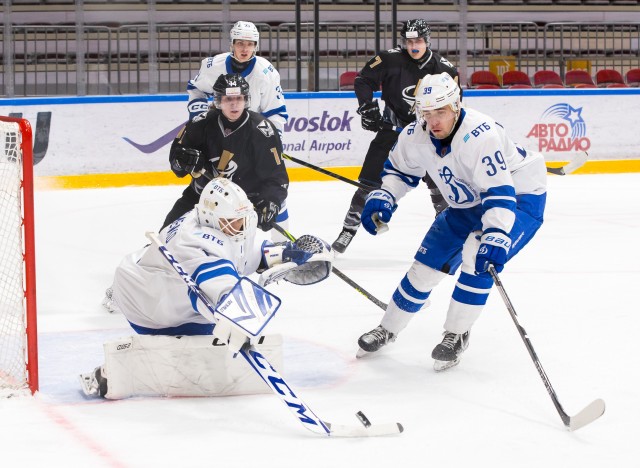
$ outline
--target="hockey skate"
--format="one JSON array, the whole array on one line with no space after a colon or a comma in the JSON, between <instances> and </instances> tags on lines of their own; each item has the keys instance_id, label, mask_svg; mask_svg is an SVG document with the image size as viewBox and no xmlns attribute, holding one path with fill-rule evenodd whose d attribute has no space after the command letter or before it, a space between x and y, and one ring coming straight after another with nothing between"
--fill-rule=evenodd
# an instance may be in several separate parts
<instances>
[{"instance_id":1,"label":"hockey skate","mask_svg":"<svg viewBox=\"0 0 640 468\"><path fill-rule=\"evenodd\" d=\"M357 232L357 228L352 229L344 227L337 239L333 243L331 246L334 251L341 254L345 252L346 249L350 243Z\"/></svg>"},{"instance_id":2,"label":"hockey skate","mask_svg":"<svg viewBox=\"0 0 640 468\"><path fill-rule=\"evenodd\" d=\"M105 292L105 296L102 302L102 306L110 313L119 312L119 308L113 299L113 287L108 287Z\"/></svg>"},{"instance_id":3,"label":"hockey skate","mask_svg":"<svg viewBox=\"0 0 640 468\"><path fill-rule=\"evenodd\" d=\"M89 397L104 397L107 392L107 379L102 366L98 366L91 373L81 374L79 376L82 389L84 394Z\"/></svg>"},{"instance_id":4,"label":"hockey skate","mask_svg":"<svg viewBox=\"0 0 640 468\"><path fill-rule=\"evenodd\" d=\"M396 338L396 335L390 332L381 325L359 337L358 344L360 348L357 352L356 357L359 358L371 353L375 352L390 342L394 342Z\"/></svg>"},{"instance_id":5,"label":"hockey skate","mask_svg":"<svg viewBox=\"0 0 640 468\"><path fill-rule=\"evenodd\" d=\"M440 344L436 345L432 352L432 357L434 360L434 369L437 373L455 366L460 362L460 356L468 346L469 342L469 331L462 334L457 334L445 331L443 340Z\"/></svg>"}]
</instances>

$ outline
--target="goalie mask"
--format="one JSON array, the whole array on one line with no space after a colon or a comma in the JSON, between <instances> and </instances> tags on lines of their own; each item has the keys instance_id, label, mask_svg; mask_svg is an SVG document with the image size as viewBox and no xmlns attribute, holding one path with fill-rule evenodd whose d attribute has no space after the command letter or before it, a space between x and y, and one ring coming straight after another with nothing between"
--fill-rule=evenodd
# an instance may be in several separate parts
<instances>
[{"instance_id":1,"label":"goalie mask","mask_svg":"<svg viewBox=\"0 0 640 468\"><path fill-rule=\"evenodd\" d=\"M233 45L236 40L251 41L255 43L255 47L252 59L259 49L259 43L260 37L259 32L254 23L245 21L237 21L230 30L230 47L231 55L234 56L234 50Z\"/></svg>"},{"instance_id":2,"label":"goalie mask","mask_svg":"<svg viewBox=\"0 0 640 468\"><path fill-rule=\"evenodd\" d=\"M257 216L252 204L240 187L228 179L224 178L215 178L203 188L199 201L195 208L198 223L203 226L207 226L222 232L231 240L238 243L248 241L253 242L257 225Z\"/></svg>"},{"instance_id":3,"label":"goalie mask","mask_svg":"<svg viewBox=\"0 0 640 468\"><path fill-rule=\"evenodd\" d=\"M216 81L213 86L214 105L219 109L223 96L244 96L244 108L248 109L250 104L249 83L239 74L221 74Z\"/></svg>"}]
</instances>

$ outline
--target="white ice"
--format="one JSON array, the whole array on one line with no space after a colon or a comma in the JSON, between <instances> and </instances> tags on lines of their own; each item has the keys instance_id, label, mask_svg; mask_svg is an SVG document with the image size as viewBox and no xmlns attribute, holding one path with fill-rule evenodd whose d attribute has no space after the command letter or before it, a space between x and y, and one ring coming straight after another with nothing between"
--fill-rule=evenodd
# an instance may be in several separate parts
<instances>
[{"instance_id":1,"label":"white ice","mask_svg":"<svg viewBox=\"0 0 640 468\"><path fill-rule=\"evenodd\" d=\"M361 409L373 423L400 422L406 428L402 435L367 439L339 439L317 436L306 430L274 395L216 398L142 398L119 401L89 400L82 397L76 376L102 363L102 342L132 333L122 315L110 315L101 308L102 296L121 257L146 243L144 232L157 229L183 187L179 186L36 192L37 273L41 391L34 397L0 399L0 466L131 467L393 467L397 466L520 467L560 466L589 468L638 466L637 424L640 419L638 334L640 329L638 293L640 286L640 174L550 177L546 222L535 238L502 274L503 282L564 409L573 415L598 397L607 403L605 416L578 431L567 432L497 291L493 291L482 316L473 328L470 345L458 367L437 375L432 369L431 350L439 341L454 278L448 278L432 293L432 305L418 314L396 342L377 355L356 361L357 338L378 324L383 311L335 276L316 286L277 285L272 289L284 302L269 330L285 337L284 377L319 417L337 424L359 424L354 413ZM374 238L362 230L335 266L386 303L408 266L434 215L425 189L419 188L402 200L386 234ZM343 182L292 183L289 200L292 234L313 233L333 242L353 191Z\"/></svg>"}]
</instances>

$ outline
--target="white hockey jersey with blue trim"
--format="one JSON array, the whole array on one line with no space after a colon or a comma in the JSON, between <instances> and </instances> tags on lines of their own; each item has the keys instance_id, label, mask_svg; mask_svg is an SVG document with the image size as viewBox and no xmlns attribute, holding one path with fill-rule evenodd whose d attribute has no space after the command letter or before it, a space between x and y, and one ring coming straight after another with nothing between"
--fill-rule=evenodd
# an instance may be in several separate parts
<instances>
[{"instance_id":1,"label":"white hockey jersey with blue trim","mask_svg":"<svg viewBox=\"0 0 640 468\"><path fill-rule=\"evenodd\" d=\"M250 110L260 113L271 121L282 134L288 117L284 98L280 82L280 74L270 62L264 58L256 56L249 65L241 74L249 84L249 92L251 97ZM195 78L189 81L187 87L189 98L188 108L192 118L194 113L207 111L207 99L213 95L213 86L220 75L234 73L231 67L231 53L223 53L202 60L201 68Z\"/></svg>"},{"instance_id":2,"label":"white hockey jersey with blue trim","mask_svg":"<svg viewBox=\"0 0 640 468\"><path fill-rule=\"evenodd\" d=\"M186 285L154 245L150 245L125 257L117 268L113 287L116 304L130 322L139 326L156 329L175 327L188 323L211 323L193 309L197 299L189 291ZM214 305L218 303L222 296L231 290L240 277L254 273L258 267L262 254L261 244L252 238L243 243L234 242L220 231L197 224L194 210L162 230L159 236L172 254L191 276ZM203 306L198 300L198 306Z\"/></svg>"},{"instance_id":3,"label":"white hockey jersey with blue trim","mask_svg":"<svg viewBox=\"0 0 640 468\"><path fill-rule=\"evenodd\" d=\"M424 130L419 122L414 122L404 129L390 154L382 175L382 188L389 191L398 200L419 183L421 179L427 172L437 185L445 199L452 208L470 208L482 203L483 209L482 221L483 231L491 227L509 233L515 218L515 196L522 194L542 194L546 192L546 169L542 153L528 151L514 143L508 136L504 127L489 116L478 111L466 108L461 111L461 123L448 148L440 148L440 141L431 137L429 132Z\"/></svg>"}]
</instances>

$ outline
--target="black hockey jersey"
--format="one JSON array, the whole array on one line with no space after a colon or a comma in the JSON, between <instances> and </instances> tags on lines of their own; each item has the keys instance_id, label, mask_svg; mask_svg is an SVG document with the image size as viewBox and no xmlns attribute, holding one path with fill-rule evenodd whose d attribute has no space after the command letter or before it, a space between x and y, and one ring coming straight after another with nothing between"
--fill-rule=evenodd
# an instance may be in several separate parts
<instances>
[{"instance_id":1,"label":"black hockey jersey","mask_svg":"<svg viewBox=\"0 0 640 468\"><path fill-rule=\"evenodd\" d=\"M272 123L259 113L248 111L241 117L239 125L233 124L234 130L226 130L220 110L215 109L208 112L206 117L188 122L186 126L173 142L171 153L176 144L201 151L207 158L202 176L193 178L191 185L198 195L212 178L220 176L228 178L241 187L253 203L260 199L265 199L281 205L287 196L289 180L281 155L283 150L281 140L277 131Z\"/></svg>"},{"instance_id":2,"label":"black hockey jersey","mask_svg":"<svg viewBox=\"0 0 640 468\"><path fill-rule=\"evenodd\" d=\"M406 50L398 47L380 53L368 61L354 81L354 90L360 105L373 99L373 93L382 87L382 99L385 103L384 119L394 125L403 127L416 119L413 110L415 98L415 89L422 77L428 74L437 74L446 72L455 79L458 75L456 68L447 60L438 54L428 49L426 53L427 59L420 62L412 59Z\"/></svg>"}]
</instances>

